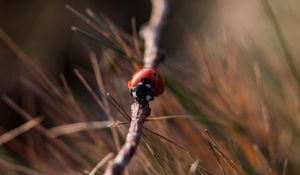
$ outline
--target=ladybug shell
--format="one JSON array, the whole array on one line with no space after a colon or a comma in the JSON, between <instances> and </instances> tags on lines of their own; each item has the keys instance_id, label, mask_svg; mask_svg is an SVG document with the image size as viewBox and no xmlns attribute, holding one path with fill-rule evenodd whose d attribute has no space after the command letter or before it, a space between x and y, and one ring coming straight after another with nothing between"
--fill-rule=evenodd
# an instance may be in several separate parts
<instances>
[{"instance_id":1,"label":"ladybug shell","mask_svg":"<svg viewBox=\"0 0 300 175\"><path fill-rule=\"evenodd\" d=\"M153 92L156 97L163 93L164 91L164 80L160 73L154 68L150 67L145 67L138 70L133 74L131 78L128 82L128 87L129 89L133 89L135 87L140 83L143 78L146 78L150 80L150 86L153 91Z\"/></svg>"}]
</instances>

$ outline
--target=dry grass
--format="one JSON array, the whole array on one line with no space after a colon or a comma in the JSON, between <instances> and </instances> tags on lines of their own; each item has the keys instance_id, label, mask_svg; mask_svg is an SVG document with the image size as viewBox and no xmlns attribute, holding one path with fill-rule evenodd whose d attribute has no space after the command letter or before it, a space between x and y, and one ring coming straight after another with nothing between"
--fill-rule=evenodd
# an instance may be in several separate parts
<instances>
[{"instance_id":1,"label":"dry grass","mask_svg":"<svg viewBox=\"0 0 300 175\"><path fill-rule=\"evenodd\" d=\"M219 52L211 54L208 50L210 41L204 39L199 43L190 31L184 28L185 37L183 50L187 54L185 62L190 65L189 71L180 66L180 62L171 63L173 67L163 66L162 69L165 76L167 89L165 93L151 104L152 113L151 117L166 116L154 119L150 118L146 125L151 131L144 130L143 141L136 154L128 167L129 174L234 174L240 175L247 174L296 174L300 172L299 145L299 88L295 71L284 57L259 48L245 49L229 39L223 43L223 47L218 47ZM115 27L108 19L95 17L89 9L86 17L69 8L74 13L82 18L96 31L97 35L90 34L78 28L72 28L80 33L100 43L103 49L101 54L96 54L87 48L92 65L88 70L78 66L73 72L87 93L83 94L70 85L62 74L60 82L47 75L47 70L25 53L1 30L0 36L28 70L30 76L22 77L22 86L34 96L23 96L20 98L31 98L32 104L45 119L32 130L26 133L22 139L17 138L0 146L0 174L12 174L19 172L26 174L85 174L94 168L110 151L116 153L125 138L128 114L131 98L126 87L127 81L134 69L139 67L141 60L141 48L137 47L139 39L123 32ZM7 96L2 96L4 101L27 121L31 121L34 117L26 111L22 105L16 103ZM104 172L106 165L101 164L98 172ZM158 133L162 138L150 131Z\"/></svg>"}]
</instances>

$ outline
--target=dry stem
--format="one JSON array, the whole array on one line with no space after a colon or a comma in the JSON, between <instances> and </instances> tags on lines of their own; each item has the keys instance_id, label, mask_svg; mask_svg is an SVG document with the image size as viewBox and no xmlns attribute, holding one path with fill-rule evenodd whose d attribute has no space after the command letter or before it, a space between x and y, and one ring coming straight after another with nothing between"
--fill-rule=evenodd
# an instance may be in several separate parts
<instances>
[{"instance_id":1,"label":"dry stem","mask_svg":"<svg viewBox=\"0 0 300 175\"><path fill-rule=\"evenodd\" d=\"M140 30L140 34L142 38L143 38L145 43L144 58L144 66L147 67L156 67L159 62L158 45L159 40L162 26L163 26L165 19L167 15L169 6L168 5L168 1L166 0L151 0L152 6L152 13L149 22Z\"/></svg>"},{"instance_id":2,"label":"dry stem","mask_svg":"<svg viewBox=\"0 0 300 175\"><path fill-rule=\"evenodd\" d=\"M121 149L118 154L106 170L105 175L114 175L121 174L124 169L129 162L135 152L139 142L142 134L142 130L145 119L150 115L150 109L148 104L144 105L139 104L138 102L134 102L131 107L132 113L132 115L130 127L126 138L126 142Z\"/></svg>"},{"instance_id":3,"label":"dry stem","mask_svg":"<svg viewBox=\"0 0 300 175\"><path fill-rule=\"evenodd\" d=\"M144 122L150 114L150 109L148 103L142 105L137 102L134 102L131 107L132 116L131 117L131 122L125 143L115 158L110 164L106 170L104 175L117 175L121 174L131 159L135 152L139 143L140 139L142 135L142 130ZM142 28L140 32L141 36L144 40L145 44L144 57L144 67L156 67L159 62L160 57L158 53L158 45L160 34L161 29L164 23L168 9L168 0L151 0L152 6L152 11L150 19L148 23Z\"/></svg>"}]
</instances>

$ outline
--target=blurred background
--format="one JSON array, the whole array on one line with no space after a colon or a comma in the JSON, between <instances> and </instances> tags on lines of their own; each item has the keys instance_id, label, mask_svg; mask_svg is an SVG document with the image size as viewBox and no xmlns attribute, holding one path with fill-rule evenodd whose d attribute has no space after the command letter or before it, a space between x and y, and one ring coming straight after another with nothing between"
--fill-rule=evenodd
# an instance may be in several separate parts
<instances>
[{"instance_id":1,"label":"blurred background","mask_svg":"<svg viewBox=\"0 0 300 175\"><path fill-rule=\"evenodd\" d=\"M280 1L276 0L241 1L235 0L220 1L216 0L173 0L168 20L162 32L160 46L166 57L164 61L159 67L166 80L166 92L151 103L152 117L170 116L171 119L147 122L146 126L186 148L184 150L165 140L145 132L153 150L149 149L148 141L142 141L138 151L125 173L134 174L289 174L300 174L300 142L299 138L300 110L300 74L299 69L300 35L299 30L300 13L298 9L300 2L295 0ZM84 131L69 133L72 126L58 134L53 128L63 125L79 122L102 121L112 120L125 121L122 115L111 101L103 97L101 93L109 92L125 112L130 113L130 105L133 100L130 96L126 85L131 73L135 71L135 63L140 64L142 60L141 52L143 45L139 38L133 37L134 29L138 30L149 18L151 11L151 3L147 0L124 1L120 0L103 1L89 0L84 1L74 0L49 1L33 0L0 0L0 26L21 50L12 50L4 40L0 39L0 93L2 97L0 104L0 134L4 134L32 119L20 111L26 112L32 117L42 116L42 122L34 128L2 143L0 138L0 174L86 174L109 152L117 152L119 146L124 142L127 124L111 129L93 129L88 127ZM65 7L66 3L95 23L101 33ZM100 23L85 12L86 8L90 8L100 19ZM79 27L85 32L73 32L71 26ZM96 69L100 70L101 83L98 82ZM24 58L17 55L22 51L29 56ZM141 45L138 49L133 44L136 39ZM89 84L95 96L88 89L83 81ZM125 41L125 47L120 40L118 36ZM109 47L99 40L109 43ZM186 150L193 154L192 159ZM196 169L190 167L197 164ZM74 72L74 67L79 73ZM81 74L84 80L80 79Z\"/></svg>"}]
</instances>

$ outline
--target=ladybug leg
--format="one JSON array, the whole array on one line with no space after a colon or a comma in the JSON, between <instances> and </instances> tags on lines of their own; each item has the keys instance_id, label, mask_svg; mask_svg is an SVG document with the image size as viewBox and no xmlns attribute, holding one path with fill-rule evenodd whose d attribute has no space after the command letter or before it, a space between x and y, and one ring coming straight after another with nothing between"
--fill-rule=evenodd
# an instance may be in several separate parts
<instances>
[{"instance_id":1,"label":"ladybug leg","mask_svg":"<svg viewBox=\"0 0 300 175\"><path fill-rule=\"evenodd\" d=\"M136 98L136 92L134 90L130 89L129 92L132 97Z\"/></svg>"}]
</instances>

